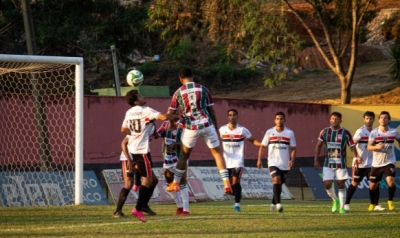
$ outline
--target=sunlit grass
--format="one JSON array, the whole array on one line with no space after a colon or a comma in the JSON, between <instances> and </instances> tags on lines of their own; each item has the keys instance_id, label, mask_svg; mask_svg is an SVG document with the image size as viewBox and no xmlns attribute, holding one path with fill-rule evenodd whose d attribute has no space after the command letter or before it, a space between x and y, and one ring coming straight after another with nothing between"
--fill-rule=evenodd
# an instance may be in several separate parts
<instances>
[{"instance_id":1,"label":"sunlit grass","mask_svg":"<svg viewBox=\"0 0 400 238\"><path fill-rule=\"evenodd\" d=\"M400 218L399 210L392 211L372 212L367 212L368 200L352 200L351 211L345 214L331 214L331 202L284 200L284 213L269 213L269 201L261 200L243 200L241 213L235 213L233 209L233 201L190 203L191 215L187 217L178 217L174 215L176 207L172 204L162 205L153 204L152 208L159 214L155 216L147 216L148 222L143 224L130 214L131 205L126 205L124 209L125 217L118 219L111 216L115 208L114 206L86 206L48 207L0 208L0 237L53 237L57 236L76 237L227 237L363 237L397 237ZM395 200L395 206L400 210L400 203ZM382 206L386 205L382 200Z\"/></svg>"}]
</instances>

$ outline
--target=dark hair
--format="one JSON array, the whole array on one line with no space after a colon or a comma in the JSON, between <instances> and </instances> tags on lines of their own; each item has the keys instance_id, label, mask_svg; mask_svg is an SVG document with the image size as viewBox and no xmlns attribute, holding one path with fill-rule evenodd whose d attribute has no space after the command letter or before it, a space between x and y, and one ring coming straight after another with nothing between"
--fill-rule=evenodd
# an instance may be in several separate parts
<instances>
[{"instance_id":1,"label":"dark hair","mask_svg":"<svg viewBox=\"0 0 400 238\"><path fill-rule=\"evenodd\" d=\"M342 119L342 114L338 112L332 112L331 114L331 118L332 116L336 116L341 119Z\"/></svg>"},{"instance_id":2,"label":"dark hair","mask_svg":"<svg viewBox=\"0 0 400 238\"><path fill-rule=\"evenodd\" d=\"M236 109L229 109L228 108L227 112L228 116L230 114L228 113L232 111L236 113L237 116L238 114L238 113Z\"/></svg>"},{"instance_id":3,"label":"dark hair","mask_svg":"<svg viewBox=\"0 0 400 238\"><path fill-rule=\"evenodd\" d=\"M275 116L275 117L279 115L281 115L285 120L285 114L281 111L280 111L276 113Z\"/></svg>"},{"instance_id":4,"label":"dark hair","mask_svg":"<svg viewBox=\"0 0 400 238\"><path fill-rule=\"evenodd\" d=\"M391 117L388 111L382 111L379 115L379 119L381 115L387 115L389 120L391 120Z\"/></svg>"},{"instance_id":5,"label":"dark hair","mask_svg":"<svg viewBox=\"0 0 400 238\"><path fill-rule=\"evenodd\" d=\"M364 119L366 116L370 117L375 118L375 113L371 111L366 111L363 116Z\"/></svg>"},{"instance_id":6,"label":"dark hair","mask_svg":"<svg viewBox=\"0 0 400 238\"><path fill-rule=\"evenodd\" d=\"M134 105L135 107L135 103L138 99L138 97L139 93L138 90L131 90L127 92L125 96L125 99L128 104L133 107Z\"/></svg>"},{"instance_id":7,"label":"dark hair","mask_svg":"<svg viewBox=\"0 0 400 238\"><path fill-rule=\"evenodd\" d=\"M188 78L193 77L193 73L192 73L191 69L187 68L182 68L179 72L178 74L179 78Z\"/></svg>"}]
</instances>

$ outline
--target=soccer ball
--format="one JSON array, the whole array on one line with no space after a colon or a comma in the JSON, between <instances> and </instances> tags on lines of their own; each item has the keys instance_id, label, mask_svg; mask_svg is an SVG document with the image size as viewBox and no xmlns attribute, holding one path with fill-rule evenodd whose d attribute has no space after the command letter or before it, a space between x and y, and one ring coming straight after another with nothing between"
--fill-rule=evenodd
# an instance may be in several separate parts
<instances>
[{"instance_id":1,"label":"soccer ball","mask_svg":"<svg viewBox=\"0 0 400 238\"><path fill-rule=\"evenodd\" d=\"M139 87L143 82L144 78L142 72L138 70L133 70L129 71L126 77L126 78L128 85L129 85L135 88Z\"/></svg>"}]
</instances>

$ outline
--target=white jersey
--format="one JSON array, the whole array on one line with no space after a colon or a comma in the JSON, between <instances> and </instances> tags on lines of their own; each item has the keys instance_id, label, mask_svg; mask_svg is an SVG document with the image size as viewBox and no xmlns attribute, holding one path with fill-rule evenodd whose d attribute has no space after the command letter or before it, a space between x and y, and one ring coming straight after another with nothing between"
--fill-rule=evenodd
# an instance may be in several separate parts
<instances>
[{"instance_id":1,"label":"white jersey","mask_svg":"<svg viewBox=\"0 0 400 238\"><path fill-rule=\"evenodd\" d=\"M359 156L361 157L363 161L362 163L357 166L360 168L370 168L372 164L372 151L368 151L367 149L369 134L370 136L370 132L364 125L356 131L353 137L353 140L357 142L355 147Z\"/></svg>"},{"instance_id":2,"label":"white jersey","mask_svg":"<svg viewBox=\"0 0 400 238\"><path fill-rule=\"evenodd\" d=\"M219 130L222 141L223 147L223 155L228 169L233 168L244 167L244 140L250 138L252 135L248 129L238 124L234 130L229 129L228 124L227 125L221 126Z\"/></svg>"},{"instance_id":3,"label":"white jersey","mask_svg":"<svg viewBox=\"0 0 400 238\"><path fill-rule=\"evenodd\" d=\"M262 146L268 147L268 167L275 166L282 170L289 170L290 152L292 148L296 147L296 143L294 133L290 128L284 127L284 130L281 132L276 131L276 127L274 127L267 130L261 143Z\"/></svg>"},{"instance_id":4,"label":"white jersey","mask_svg":"<svg viewBox=\"0 0 400 238\"><path fill-rule=\"evenodd\" d=\"M160 113L152 108L144 106L134 106L126 112L125 118L123 122L122 127L127 128L131 131L131 136L128 143L128 149L131 154L146 154L150 151L150 147L149 143L151 134L154 129L154 123L148 123L152 120L157 118Z\"/></svg>"},{"instance_id":5,"label":"white jersey","mask_svg":"<svg viewBox=\"0 0 400 238\"><path fill-rule=\"evenodd\" d=\"M395 139L399 140L400 138L400 132L395 128L391 128L389 127L387 132L382 132L379 127L373 130L370 134L369 138L369 142L372 142L371 141L375 144L382 143L380 142L384 143L384 147L382 150L378 151L373 151L373 159L372 166L375 167L381 167L385 166L389 164L396 164L396 159L394 150L395 146Z\"/></svg>"},{"instance_id":6,"label":"white jersey","mask_svg":"<svg viewBox=\"0 0 400 238\"><path fill-rule=\"evenodd\" d=\"M120 159L120 161L124 161L127 160L123 152L121 152ZM150 124L153 124L151 131L150 137L149 139L149 143L151 140L151 135L154 133L155 127L153 123ZM133 137L129 135L126 135L126 136L128 139L128 146L129 144L129 140ZM130 152L129 151L129 147L128 150L130 156L130 160L134 160L133 159ZM150 151L150 146L149 148L149 153Z\"/></svg>"}]
</instances>

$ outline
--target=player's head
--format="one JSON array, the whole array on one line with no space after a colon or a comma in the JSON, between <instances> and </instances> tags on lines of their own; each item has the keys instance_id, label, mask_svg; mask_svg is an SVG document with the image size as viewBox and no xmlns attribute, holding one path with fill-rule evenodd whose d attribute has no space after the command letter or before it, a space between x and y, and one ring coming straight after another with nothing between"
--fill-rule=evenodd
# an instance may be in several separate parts
<instances>
[{"instance_id":1,"label":"player's head","mask_svg":"<svg viewBox=\"0 0 400 238\"><path fill-rule=\"evenodd\" d=\"M125 99L128 104L133 107L134 106L139 105L143 105L147 103L144 101L144 97L141 95L140 94L138 90L133 89L133 90L128 91L125 96Z\"/></svg>"},{"instance_id":2,"label":"player's head","mask_svg":"<svg viewBox=\"0 0 400 238\"><path fill-rule=\"evenodd\" d=\"M276 113L275 116L274 120L275 124L277 127L281 127L284 126L285 120L285 114L282 112L280 111Z\"/></svg>"},{"instance_id":3,"label":"player's head","mask_svg":"<svg viewBox=\"0 0 400 238\"><path fill-rule=\"evenodd\" d=\"M237 122L238 117L238 113L236 109L228 109L227 113L228 117L228 119L229 123L234 124L238 123Z\"/></svg>"},{"instance_id":4,"label":"player's head","mask_svg":"<svg viewBox=\"0 0 400 238\"><path fill-rule=\"evenodd\" d=\"M375 113L371 111L366 111L363 116L364 122L364 124L368 127L372 127L375 119Z\"/></svg>"},{"instance_id":5,"label":"player's head","mask_svg":"<svg viewBox=\"0 0 400 238\"><path fill-rule=\"evenodd\" d=\"M382 126L388 126L391 120L391 116L390 116L389 112L385 111L382 111L379 115L379 124Z\"/></svg>"},{"instance_id":6,"label":"player's head","mask_svg":"<svg viewBox=\"0 0 400 238\"><path fill-rule=\"evenodd\" d=\"M342 114L338 112L332 112L330 118L330 123L331 127L335 128L335 129L339 127L342 121Z\"/></svg>"},{"instance_id":7,"label":"player's head","mask_svg":"<svg viewBox=\"0 0 400 238\"><path fill-rule=\"evenodd\" d=\"M192 71L190 70L192 69L187 68L183 68L179 71L178 76L181 82L186 81L190 81L192 80L194 76Z\"/></svg>"}]
</instances>

